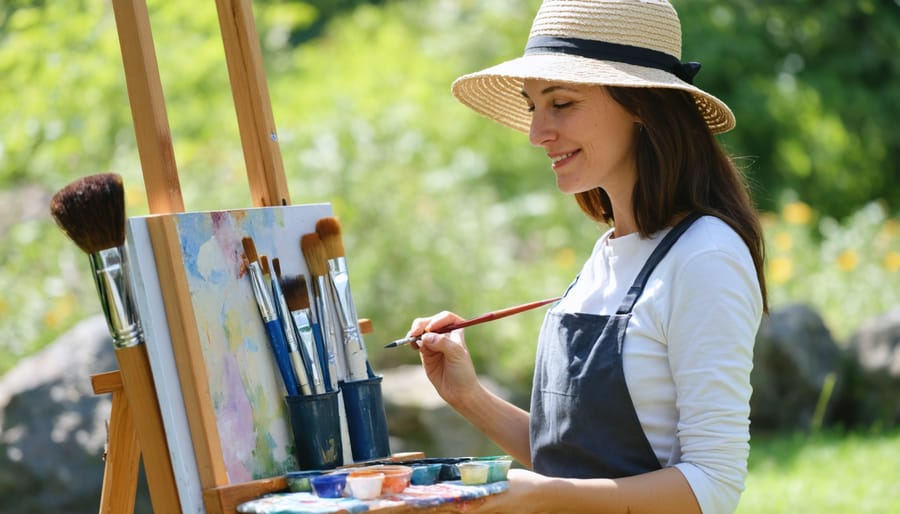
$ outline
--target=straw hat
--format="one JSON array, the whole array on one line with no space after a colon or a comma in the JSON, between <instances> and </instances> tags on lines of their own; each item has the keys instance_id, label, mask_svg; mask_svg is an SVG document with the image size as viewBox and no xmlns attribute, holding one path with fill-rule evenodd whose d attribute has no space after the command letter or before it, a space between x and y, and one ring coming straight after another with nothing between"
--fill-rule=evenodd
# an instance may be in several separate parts
<instances>
[{"instance_id":1,"label":"straw hat","mask_svg":"<svg viewBox=\"0 0 900 514\"><path fill-rule=\"evenodd\" d=\"M735 116L724 102L694 86L691 81L700 67L699 63L681 63L681 27L677 13L667 0L545 0L536 15L523 56L457 79L450 88L456 98L479 113L509 127L528 133L532 117L521 94L524 79L540 79L559 82L635 87L651 87L681 89L692 94L701 113L713 133L726 132L735 126Z\"/></svg>"}]
</instances>

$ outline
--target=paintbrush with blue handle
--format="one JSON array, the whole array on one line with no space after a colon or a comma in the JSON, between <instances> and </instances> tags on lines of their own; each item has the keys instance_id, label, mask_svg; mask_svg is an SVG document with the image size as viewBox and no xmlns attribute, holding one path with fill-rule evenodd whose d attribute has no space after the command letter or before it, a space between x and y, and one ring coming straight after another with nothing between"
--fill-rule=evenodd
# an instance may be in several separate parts
<instances>
[{"instance_id":1,"label":"paintbrush with blue handle","mask_svg":"<svg viewBox=\"0 0 900 514\"><path fill-rule=\"evenodd\" d=\"M278 317L274 300L271 293L270 284L265 278L253 240L249 237L243 237L242 242L245 256L248 262L247 268L257 305L269 339L271 349L288 395L298 395L300 390L291 364L287 346L281 322Z\"/></svg>"}]
</instances>

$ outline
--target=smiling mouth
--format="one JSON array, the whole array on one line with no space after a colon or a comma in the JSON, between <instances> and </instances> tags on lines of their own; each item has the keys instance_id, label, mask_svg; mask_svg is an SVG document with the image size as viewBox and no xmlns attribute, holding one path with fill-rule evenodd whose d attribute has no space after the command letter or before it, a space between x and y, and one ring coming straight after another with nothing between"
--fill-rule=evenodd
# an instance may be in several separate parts
<instances>
[{"instance_id":1,"label":"smiling mouth","mask_svg":"<svg viewBox=\"0 0 900 514\"><path fill-rule=\"evenodd\" d=\"M580 152L580 150L577 150L560 155L551 158L551 163L553 168L556 169L564 165L569 162L572 158Z\"/></svg>"}]
</instances>

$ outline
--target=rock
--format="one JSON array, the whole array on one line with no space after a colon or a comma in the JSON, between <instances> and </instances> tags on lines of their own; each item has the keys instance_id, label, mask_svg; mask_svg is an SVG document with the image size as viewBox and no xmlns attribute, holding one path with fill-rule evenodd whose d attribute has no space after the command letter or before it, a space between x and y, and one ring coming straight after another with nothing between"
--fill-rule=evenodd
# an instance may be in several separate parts
<instances>
[{"instance_id":1,"label":"rock","mask_svg":"<svg viewBox=\"0 0 900 514\"><path fill-rule=\"evenodd\" d=\"M900 306L880 316L865 322L851 337L848 342L848 371L850 386L849 400L843 403L847 413L847 422L859 425L871 425L877 423L886 428L900 424Z\"/></svg>"},{"instance_id":2,"label":"rock","mask_svg":"<svg viewBox=\"0 0 900 514\"><path fill-rule=\"evenodd\" d=\"M382 385L389 430L391 431L391 452L423 451L427 457L479 456L497 455L505 453L478 431L439 397L420 366L408 365L384 370ZM482 383L501 397L509 398L508 392L483 376Z\"/></svg>"},{"instance_id":3,"label":"rock","mask_svg":"<svg viewBox=\"0 0 900 514\"><path fill-rule=\"evenodd\" d=\"M751 400L751 425L754 430L809 429L827 377L832 376L835 381L835 390L829 399L822 421L828 422L833 415L833 399L843 385L842 354L820 316L806 305L792 305L771 312L763 321L758 334L754 351L754 366L751 378L753 393Z\"/></svg>"},{"instance_id":4,"label":"rock","mask_svg":"<svg viewBox=\"0 0 900 514\"><path fill-rule=\"evenodd\" d=\"M0 512L35 513L94 513L98 511L103 475L103 456L106 440L106 426L111 404L110 395L93 395L89 376L95 373L117 369L111 341L103 316L97 316L82 322L36 355L22 360L0 380ZM143 493L135 512L150 512L149 502Z\"/></svg>"}]
</instances>

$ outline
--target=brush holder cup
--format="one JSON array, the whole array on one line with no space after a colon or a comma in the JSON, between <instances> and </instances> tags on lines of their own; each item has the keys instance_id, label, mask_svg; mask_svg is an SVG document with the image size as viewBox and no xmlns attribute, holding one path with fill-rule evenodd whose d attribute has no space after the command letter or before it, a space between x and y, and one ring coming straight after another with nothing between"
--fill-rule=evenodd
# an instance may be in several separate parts
<instances>
[{"instance_id":1,"label":"brush holder cup","mask_svg":"<svg viewBox=\"0 0 900 514\"><path fill-rule=\"evenodd\" d=\"M353 458L355 463L389 457L391 454L389 446L389 438L381 386L382 376L376 376L368 379L353 381L344 381L340 383L343 397Z\"/></svg>"},{"instance_id":2,"label":"brush holder cup","mask_svg":"<svg viewBox=\"0 0 900 514\"><path fill-rule=\"evenodd\" d=\"M292 395L286 397L299 467L305 470L319 470L332 469L343 465L343 454L338 391L313 395Z\"/></svg>"}]
</instances>

